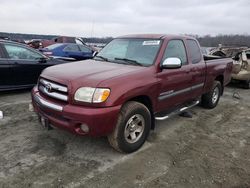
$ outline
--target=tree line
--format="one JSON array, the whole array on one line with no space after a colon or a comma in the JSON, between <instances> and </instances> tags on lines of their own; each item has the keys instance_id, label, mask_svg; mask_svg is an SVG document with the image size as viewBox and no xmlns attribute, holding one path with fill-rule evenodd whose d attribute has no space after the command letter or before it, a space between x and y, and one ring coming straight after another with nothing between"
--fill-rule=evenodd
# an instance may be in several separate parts
<instances>
[{"instance_id":1,"label":"tree line","mask_svg":"<svg viewBox=\"0 0 250 188\"><path fill-rule=\"evenodd\" d=\"M239 47L244 46L250 47L250 35L221 35L215 36L205 35L207 36L199 37L201 36L196 36L197 40L200 42L201 46L208 47L215 47L221 44L224 46L235 46Z\"/></svg>"},{"instance_id":2,"label":"tree line","mask_svg":"<svg viewBox=\"0 0 250 188\"><path fill-rule=\"evenodd\" d=\"M216 36L207 35L203 36L195 35L190 35L196 38L200 42L201 46L208 47L215 47L221 44L224 46L246 46L250 47L250 35L225 35L221 34ZM44 35L32 34L12 33L0 32L0 38L8 38L12 40L21 40L42 39L47 39L49 40L53 38L57 37L57 35ZM86 42L91 43L107 43L109 42L114 38L110 37L102 37L104 38L96 37L88 38L84 37L80 37Z\"/></svg>"}]
</instances>

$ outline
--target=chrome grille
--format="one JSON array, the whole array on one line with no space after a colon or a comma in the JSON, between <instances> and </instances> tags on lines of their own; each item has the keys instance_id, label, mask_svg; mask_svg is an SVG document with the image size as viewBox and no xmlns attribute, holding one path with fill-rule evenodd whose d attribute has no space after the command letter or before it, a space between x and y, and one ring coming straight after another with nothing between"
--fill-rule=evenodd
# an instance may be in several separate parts
<instances>
[{"instance_id":1,"label":"chrome grille","mask_svg":"<svg viewBox=\"0 0 250 188\"><path fill-rule=\"evenodd\" d=\"M39 81L39 83L38 87L39 91L45 95L46 95L55 99L58 99L64 101L68 101L68 89L67 87L45 79L41 78Z\"/></svg>"}]
</instances>

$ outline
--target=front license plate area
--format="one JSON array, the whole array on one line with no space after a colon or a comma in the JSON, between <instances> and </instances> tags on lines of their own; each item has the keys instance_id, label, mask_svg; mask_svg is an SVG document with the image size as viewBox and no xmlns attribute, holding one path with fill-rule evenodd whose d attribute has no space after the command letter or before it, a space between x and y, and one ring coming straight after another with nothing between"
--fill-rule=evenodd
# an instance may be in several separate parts
<instances>
[{"instance_id":1,"label":"front license plate area","mask_svg":"<svg viewBox=\"0 0 250 188\"><path fill-rule=\"evenodd\" d=\"M49 130L53 129L52 128L49 123L49 121L46 117L40 116L39 115L39 119L40 123L44 129Z\"/></svg>"}]
</instances>

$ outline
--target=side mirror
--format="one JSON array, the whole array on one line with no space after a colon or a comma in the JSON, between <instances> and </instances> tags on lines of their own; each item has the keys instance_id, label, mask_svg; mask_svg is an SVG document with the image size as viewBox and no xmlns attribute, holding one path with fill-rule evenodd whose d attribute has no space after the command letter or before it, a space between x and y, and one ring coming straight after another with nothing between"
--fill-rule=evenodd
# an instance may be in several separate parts
<instances>
[{"instance_id":1,"label":"side mirror","mask_svg":"<svg viewBox=\"0 0 250 188\"><path fill-rule=\"evenodd\" d=\"M98 53L99 52L95 51L93 53L93 57L95 57Z\"/></svg>"},{"instance_id":2,"label":"side mirror","mask_svg":"<svg viewBox=\"0 0 250 188\"><path fill-rule=\"evenodd\" d=\"M46 63L47 62L47 58L43 57L39 59L39 63Z\"/></svg>"},{"instance_id":3,"label":"side mirror","mask_svg":"<svg viewBox=\"0 0 250 188\"><path fill-rule=\"evenodd\" d=\"M182 64L180 59L178 58L168 58L164 60L161 66L162 69L174 69L181 68Z\"/></svg>"}]
</instances>

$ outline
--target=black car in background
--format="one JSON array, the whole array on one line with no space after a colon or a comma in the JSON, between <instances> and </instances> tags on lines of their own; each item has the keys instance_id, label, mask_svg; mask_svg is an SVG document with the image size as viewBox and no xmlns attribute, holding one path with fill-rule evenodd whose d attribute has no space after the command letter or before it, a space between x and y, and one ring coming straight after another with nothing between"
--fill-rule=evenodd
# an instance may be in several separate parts
<instances>
[{"instance_id":1,"label":"black car in background","mask_svg":"<svg viewBox=\"0 0 250 188\"><path fill-rule=\"evenodd\" d=\"M29 46L14 42L4 40L0 40L0 91L6 90L19 89L27 88L31 87L37 83L37 80L42 70L49 66L65 63L65 61L60 60L47 57L38 51L29 47Z\"/></svg>"}]
</instances>

